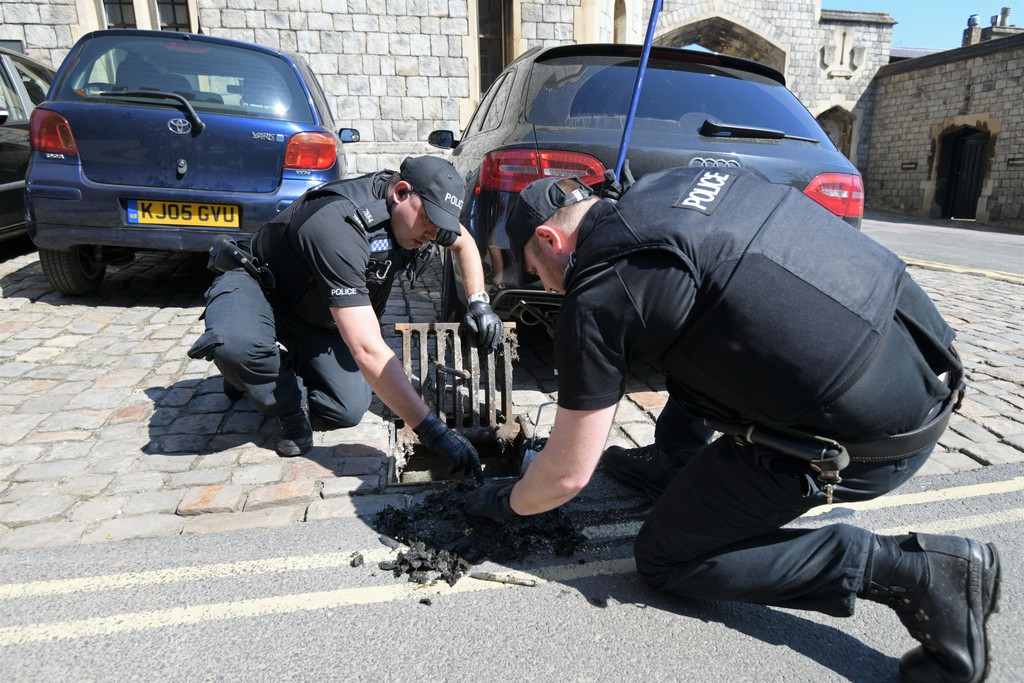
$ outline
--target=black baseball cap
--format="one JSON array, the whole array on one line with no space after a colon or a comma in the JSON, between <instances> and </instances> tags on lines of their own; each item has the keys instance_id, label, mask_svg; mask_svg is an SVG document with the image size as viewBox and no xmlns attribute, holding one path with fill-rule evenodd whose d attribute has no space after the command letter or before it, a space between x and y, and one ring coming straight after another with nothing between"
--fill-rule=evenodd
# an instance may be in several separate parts
<instances>
[{"instance_id":1,"label":"black baseball cap","mask_svg":"<svg viewBox=\"0 0 1024 683\"><path fill-rule=\"evenodd\" d=\"M513 253L521 271L520 280L530 279L525 273L523 257L523 249L536 229L560 209L590 197L593 193L592 188L575 178L577 185L567 192L560 188L557 183L565 178L551 177L534 181L527 185L519 195L506 222L506 230Z\"/></svg>"},{"instance_id":2,"label":"black baseball cap","mask_svg":"<svg viewBox=\"0 0 1024 683\"><path fill-rule=\"evenodd\" d=\"M461 234L460 218L465 188L462 179L455 169L447 160L432 156L408 157L402 162L400 169L401 178L407 181L420 196L427 216L434 225L457 236Z\"/></svg>"}]
</instances>

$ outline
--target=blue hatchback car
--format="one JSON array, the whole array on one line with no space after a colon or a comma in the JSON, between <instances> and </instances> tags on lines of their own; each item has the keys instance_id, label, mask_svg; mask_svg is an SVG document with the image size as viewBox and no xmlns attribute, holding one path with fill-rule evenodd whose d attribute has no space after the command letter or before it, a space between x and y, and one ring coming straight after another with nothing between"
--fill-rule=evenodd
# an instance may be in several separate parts
<instances>
[{"instance_id":1,"label":"blue hatchback car","mask_svg":"<svg viewBox=\"0 0 1024 683\"><path fill-rule=\"evenodd\" d=\"M83 295L98 290L108 265L129 262L136 250L207 251L215 234L251 233L311 187L342 177L344 170L341 142L358 141L358 131L336 128L323 91L306 63L297 55L245 43L199 35L139 30L107 30L90 33L78 41L58 70L46 102L34 109L31 119L32 156L26 179L26 222L48 281L58 292Z\"/></svg>"}]
</instances>

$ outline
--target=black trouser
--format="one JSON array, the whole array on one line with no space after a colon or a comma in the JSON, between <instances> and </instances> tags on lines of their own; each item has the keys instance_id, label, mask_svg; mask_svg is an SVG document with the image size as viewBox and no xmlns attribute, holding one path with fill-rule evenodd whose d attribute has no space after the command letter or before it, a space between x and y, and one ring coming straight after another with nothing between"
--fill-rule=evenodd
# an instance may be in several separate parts
<instances>
[{"instance_id":1,"label":"black trouser","mask_svg":"<svg viewBox=\"0 0 1024 683\"><path fill-rule=\"evenodd\" d=\"M194 357L205 357L213 361L228 383L246 393L258 409L272 417L296 411L302 403L304 386L311 412L338 427L349 427L359 423L369 406L372 393L338 331L311 326L288 312L276 309L256 282L242 268L219 275L206 293L205 332L189 352ZM288 352L282 353L278 341Z\"/></svg>"},{"instance_id":2,"label":"black trouser","mask_svg":"<svg viewBox=\"0 0 1024 683\"><path fill-rule=\"evenodd\" d=\"M816 529L783 529L779 528L816 506L825 504L825 493L806 463L760 446L740 446L727 436L708 444L712 431L703 427L701 418L670 400L657 421L656 442L664 451L680 453L685 465L658 500L634 543L638 570L655 588L680 596L764 604L818 611L835 616L850 616L864 573L873 533L843 523ZM843 482L834 488L834 503L869 500L900 486L922 466L933 448L892 464L851 463L841 474Z\"/></svg>"}]
</instances>

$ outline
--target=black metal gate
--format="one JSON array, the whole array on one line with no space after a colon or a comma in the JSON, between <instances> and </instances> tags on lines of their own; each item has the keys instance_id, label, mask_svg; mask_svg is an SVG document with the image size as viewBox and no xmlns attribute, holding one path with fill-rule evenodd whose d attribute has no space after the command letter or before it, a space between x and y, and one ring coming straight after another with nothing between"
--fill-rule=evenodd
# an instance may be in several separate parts
<instances>
[{"instance_id":1,"label":"black metal gate","mask_svg":"<svg viewBox=\"0 0 1024 683\"><path fill-rule=\"evenodd\" d=\"M981 195L989 137L989 133L974 130L958 134L953 140L949 148L950 154L943 217L975 220L978 200Z\"/></svg>"}]
</instances>

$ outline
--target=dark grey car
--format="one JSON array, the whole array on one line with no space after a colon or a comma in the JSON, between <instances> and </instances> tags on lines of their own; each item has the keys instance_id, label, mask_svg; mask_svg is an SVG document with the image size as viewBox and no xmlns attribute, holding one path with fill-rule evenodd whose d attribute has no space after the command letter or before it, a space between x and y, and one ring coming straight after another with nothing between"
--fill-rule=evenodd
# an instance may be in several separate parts
<instances>
[{"instance_id":1,"label":"dark grey car","mask_svg":"<svg viewBox=\"0 0 1024 683\"><path fill-rule=\"evenodd\" d=\"M641 52L641 45L582 44L529 51L506 68L484 95L460 141L452 131L433 131L429 141L437 147L454 149L452 161L467 182L463 219L480 247L494 309L504 318L532 324L549 321L557 311L561 298L537 288L517 288L519 269L510 257L504 223L517 194L532 180L553 176L577 176L590 185L600 187L606 170L615 168ZM863 211L863 191L860 173L837 149L816 120L787 88L781 72L754 62L701 51L654 47L651 51L629 143L627 161L634 177L673 166L743 167L773 182L794 186L858 228ZM445 319L459 320L465 292L450 261L444 264L443 303Z\"/></svg>"},{"instance_id":2,"label":"dark grey car","mask_svg":"<svg viewBox=\"0 0 1024 683\"><path fill-rule=\"evenodd\" d=\"M56 71L43 63L11 50L0 48L0 240L18 236L25 233L24 204L25 177L30 155L29 118L34 107L44 101Z\"/></svg>"}]
</instances>

